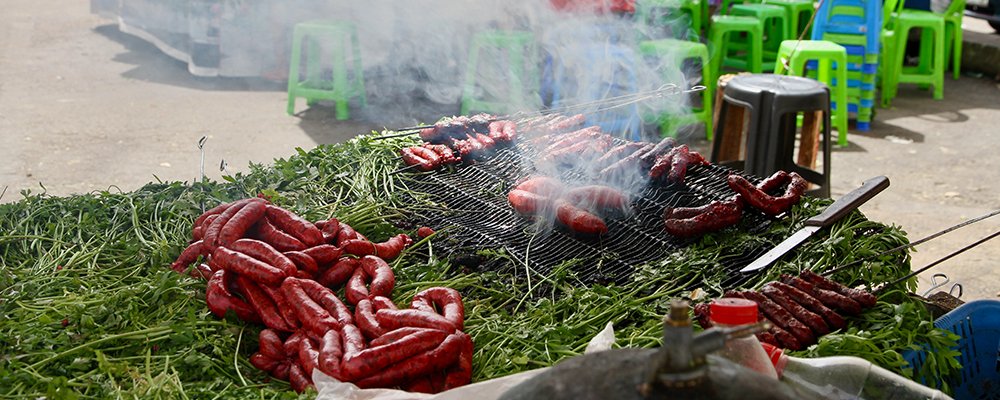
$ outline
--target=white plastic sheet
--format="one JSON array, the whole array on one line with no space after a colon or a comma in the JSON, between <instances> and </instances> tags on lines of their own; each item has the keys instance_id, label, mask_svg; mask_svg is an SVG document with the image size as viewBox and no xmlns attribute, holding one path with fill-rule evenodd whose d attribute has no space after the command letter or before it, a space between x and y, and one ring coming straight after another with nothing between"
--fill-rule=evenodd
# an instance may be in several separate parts
<instances>
[{"instance_id":1,"label":"white plastic sheet","mask_svg":"<svg viewBox=\"0 0 1000 400\"><path fill-rule=\"evenodd\" d=\"M526 380L545 371L548 367L523 372L503 377L475 383L433 395L429 394L415 393L392 389L362 389L351 383L340 382L324 374L318 368L313 371L313 381L318 391L317 400L463 400L467 399L488 400L496 399L511 388ZM615 340L613 327L610 321L604 329L592 338L584 352L587 354L610 349Z\"/></svg>"}]
</instances>

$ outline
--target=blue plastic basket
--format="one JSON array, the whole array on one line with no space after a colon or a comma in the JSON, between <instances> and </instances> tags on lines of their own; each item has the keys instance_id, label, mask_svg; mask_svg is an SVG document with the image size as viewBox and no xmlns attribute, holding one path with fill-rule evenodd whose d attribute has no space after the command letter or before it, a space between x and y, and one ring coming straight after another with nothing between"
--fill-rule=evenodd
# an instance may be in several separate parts
<instances>
[{"instance_id":1,"label":"blue plastic basket","mask_svg":"<svg viewBox=\"0 0 1000 400\"><path fill-rule=\"evenodd\" d=\"M974 399L1000 399L1000 300L975 300L962 305L934 321L936 327L949 330L961 336L957 349L961 353L958 360L963 367L960 376L946 381L952 387L955 400ZM925 353L921 351L913 351L902 354L914 369L920 368L925 361Z\"/></svg>"}]
</instances>

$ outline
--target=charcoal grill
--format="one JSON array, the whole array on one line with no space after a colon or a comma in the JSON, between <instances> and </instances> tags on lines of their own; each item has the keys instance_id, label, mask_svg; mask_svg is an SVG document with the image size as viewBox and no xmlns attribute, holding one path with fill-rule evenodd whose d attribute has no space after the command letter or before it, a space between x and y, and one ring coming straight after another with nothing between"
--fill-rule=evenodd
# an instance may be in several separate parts
<instances>
[{"instance_id":1,"label":"charcoal grill","mask_svg":"<svg viewBox=\"0 0 1000 400\"><path fill-rule=\"evenodd\" d=\"M449 169L413 174L408 185L411 190L424 196L417 204L429 201L436 206L413 210L409 218L413 224L449 229L448 239L435 242L435 251L452 259L464 259L480 250L503 249L515 259L543 275L568 260L576 260L571 269L583 283L627 283L636 266L663 259L675 251L690 245L697 239L684 239L671 236L663 230L662 212L667 207L692 207L727 198L734 194L725 181L730 173L740 174L753 182L759 182L759 178L719 165L700 165L690 167L684 184L649 183L633 196L631 214L617 218L607 218L608 233L601 237L584 237L550 226L519 214L508 204L506 195L521 179L539 173L531 162L538 155L536 149L521 142L515 146L501 149L487 159ZM757 249L724 257L730 286L751 277L737 272L767 249ZM765 231L773 221L770 217L747 207L739 227L754 233ZM581 167L562 170L560 178L569 185L595 183ZM485 263L478 268L493 269L510 262Z\"/></svg>"}]
</instances>

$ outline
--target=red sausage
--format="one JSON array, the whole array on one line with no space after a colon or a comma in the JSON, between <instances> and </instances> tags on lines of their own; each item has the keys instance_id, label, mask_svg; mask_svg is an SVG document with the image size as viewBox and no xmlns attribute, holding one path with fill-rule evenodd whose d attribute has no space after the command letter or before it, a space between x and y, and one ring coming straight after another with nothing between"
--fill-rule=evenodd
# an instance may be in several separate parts
<instances>
[{"instance_id":1,"label":"red sausage","mask_svg":"<svg viewBox=\"0 0 1000 400\"><path fill-rule=\"evenodd\" d=\"M301 217L285 209L272 205L267 205L266 214L268 218L274 226L286 232L300 241L307 246L311 247L319 245L324 243L323 236L321 232L315 225Z\"/></svg>"},{"instance_id":2,"label":"red sausage","mask_svg":"<svg viewBox=\"0 0 1000 400\"><path fill-rule=\"evenodd\" d=\"M261 319L250 305L235 296L230 292L225 283L227 271L223 270L219 270L214 273L208 282L206 290L206 302L211 312L219 318L224 318L226 314L227 310L232 310L235 315L241 320L252 323L260 323Z\"/></svg>"},{"instance_id":3,"label":"red sausage","mask_svg":"<svg viewBox=\"0 0 1000 400\"><path fill-rule=\"evenodd\" d=\"M291 304L299 320L302 324L303 328L310 332L316 337L322 337L327 330L339 328L340 324L329 312L309 296L301 284L302 280L296 278L287 279L281 286L286 298Z\"/></svg>"},{"instance_id":4,"label":"red sausage","mask_svg":"<svg viewBox=\"0 0 1000 400\"><path fill-rule=\"evenodd\" d=\"M575 233L603 235L607 232L607 226L601 218L589 212L575 206L564 200L559 200L555 201L557 219L564 225Z\"/></svg>"},{"instance_id":5,"label":"red sausage","mask_svg":"<svg viewBox=\"0 0 1000 400\"><path fill-rule=\"evenodd\" d=\"M341 336L337 330L331 329L324 334L321 341L318 358L317 367L324 373L329 376L339 380L343 380L341 369L341 362L344 353L341 341Z\"/></svg>"},{"instance_id":6,"label":"red sausage","mask_svg":"<svg viewBox=\"0 0 1000 400\"><path fill-rule=\"evenodd\" d=\"M287 325L296 331L301 325L301 324L292 306L280 288L266 285L259 285L260 289L264 291L267 295L274 303L280 315Z\"/></svg>"},{"instance_id":7,"label":"red sausage","mask_svg":"<svg viewBox=\"0 0 1000 400\"><path fill-rule=\"evenodd\" d=\"M323 222L325 223L321 226L317 223L317 227L320 228L322 234L324 238L324 243L330 244L335 243L336 237L339 231L340 227L339 220L335 218L331 218Z\"/></svg>"},{"instance_id":8,"label":"red sausage","mask_svg":"<svg viewBox=\"0 0 1000 400\"><path fill-rule=\"evenodd\" d=\"M416 303L423 303L435 310L440 310L440 314L460 331L464 328L464 305L460 293L455 289L444 287L433 287L422 291L415 295L412 301L413 308L417 308Z\"/></svg>"},{"instance_id":9,"label":"red sausage","mask_svg":"<svg viewBox=\"0 0 1000 400\"><path fill-rule=\"evenodd\" d=\"M179 273L184 272L190 264L195 262L205 249L203 240L199 240L192 243L185 248L171 265L171 269Z\"/></svg>"},{"instance_id":10,"label":"red sausage","mask_svg":"<svg viewBox=\"0 0 1000 400\"><path fill-rule=\"evenodd\" d=\"M271 329L262 329L258 336L260 353L272 359L279 360L286 358L286 355L284 351L284 344L279 335L278 332Z\"/></svg>"},{"instance_id":11,"label":"red sausage","mask_svg":"<svg viewBox=\"0 0 1000 400\"><path fill-rule=\"evenodd\" d=\"M389 366L437 347L450 333L438 331L429 331L416 333L398 341L377 347L372 347L353 354L346 351L342 363L342 370L345 376L352 381L369 377Z\"/></svg>"},{"instance_id":12,"label":"red sausage","mask_svg":"<svg viewBox=\"0 0 1000 400\"><path fill-rule=\"evenodd\" d=\"M365 284L368 278L368 277L363 268L359 267L354 270L354 271L345 288L345 298L352 304L358 304L361 300L369 297L369 292Z\"/></svg>"},{"instance_id":13,"label":"red sausage","mask_svg":"<svg viewBox=\"0 0 1000 400\"><path fill-rule=\"evenodd\" d=\"M372 340L369 344L370 347L375 347L394 342L412 334L419 332L433 330L429 328L413 327L402 327L385 333L382 335Z\"/></svg>"},{"instance_id":14,"label":"red sausage","mask_svg":"<svg viewBox=\"0 0 1000 400\"><path fill-rule=\"evenodd\" d=\"M463 333L457 332L448 336L433 349L421 353L407 359L403 362L398 362L389 367L361 380L355 383L361 388L388 387L397 386L417 377L424 376L438 370L442 370L457 362L464 343Z\"/></svg>"},{"instance_id":15,"label":"red sausage","mask_svg":"<svg viewBox=\"0 0 1000 400\"><path fill-rule=\"evenodd\" d=\"M376 296L378 295L372 297L372 302L373 306L376 311L382 309L399 309L389 298L382 296Z\"/></svg>"},{"instance_id":16,"label":"red sausage","mask_svg":"<svg viewBox=\"0 0 1000 400\"><path fill-rule=\"evenodd\" d=\"M315 278L320 272L319 266L314 258L305 253L296 251L291 251L283 253L285 256L294 263L298 270L307 272L311 277Z\"/></svg>"},{"instance_id":17,"label":"red sausage","mask_svg":"<svg viewBox=\"0 0 1000 400\"><path fill-rule=\"evenodd\" d=\"M290 368L291 364L288 360L279 361L279 363L271 373L273 377L282 380L289 380Z\"/></svg>"},{"instance_id":18,"label":"red sausage","mask_svg":"<svg viewBox=\"0 0 1000 400\"><path fill-rule=\"evenodd\" d=\"M286 256L267 243L254 239L239 239L227 245L230 250L245 254L279 269L287 276L294 276L297 270L296 264Z\"/></svg>"},{"instance_id":19,"label":"red sausage","mask_svg":"<svg viewBox=\"0 0 1000 400\"><path fill-rule=\"evenodd\" d=\"M280 331L290 332L296 329L287 323L279 312L276 304L258 284L252 280L241 275L237 275L236 280L240 292L250 305L261 318L266 327Z\"/></svg>"},{"instance_id":20,"label":"red sausage","mask_svg":"<svg viewBox=\"0 0 1000 400\"><path fill-rule=\"evenodd\" d=\"M624 210L628 204L628 198L618 190L609 186L597 185L589 185L574 188L567 191L565 197L571 203L577 206L588 209L592 208Z\"/></svg>"},{"instance_id":21,"label":"red sausage","mask_svg":"<svg viewBox=\"0 0 1000 400\"><path fill-rule=\"evenodd\" d=\"M262 201L264 200L250 198L252 199L244 199L236 202L231 206L227 208L205 228L203 240L209 250L213 250L218 244L218 237L226 223L247 204L252 201Z\"/></svg>"},{"instance_id":22,"label":"red sausage","mask_svg":"<svg viewBox=\"0 0 1000 400\"><path fill-rule=\"evenodd\" d=\"M382 258L375 256L365 256L360 258L360 264L366 275L371 278L371 282L369 292L369 296L382 296L389 297L394 287L395 281L394 273L391 268Z\"/></svg>"},{"instance_id":23,"label":"red sausage","mask_svg":"<svg viewBox=\"0 0 1000 400\"><path fill-rule=\"evenodd\" d=\"M787 182L789 179L789 175L786 171L778 170L768 178L764 179L761 183L757 185L758 189L766 193L770 192L776 189Z\"/></svg>"},{"instance_id":24,"label":"red sausage","mask_svg":"<svg viewBox=\"0 0 1000 400\"><path fill-rule=\"evenodd\" d=\"M336 328L341 329L343 325L354 324L352 314L345 304L339 299L333 291L315 281L307 279L297 279L299 284L309 297L313 299L337 321Z\"/></svg>"},{"instance_id":25,"label":"red sausage","mask_svg":"<svg viewBox=\"0 0 1000 400\"><path fill-rule=\"evenodd\" d=\"M257 368L263 371L270 373L276 368L280 361L276 359L270 358L263 354L258 352L251 355L249 360L252 365Z\"/></svg>"},{"instance_id":26,"label":"red sausage","mask_svg":"<svg viewBox=\"0 0 1000 400\"><path fill-rule=\"evenodd\" d=\"M345 257L340 259L332 266L324 271L320 276L317 281L324 286L332 288L337 287L346 282L351 277L355 270L359 268L360 263L358 259Z\"/></svg>"},{"instance_id":27,"label":"red sausage","mask_svg":"<svg viewBox=\"0 0 1000 400\"><path fill-rule=\"evenodd\" d=\"M526 179L515 186L515 189L529 192L546 197L559 197L566 189L563 183L557 179L545 176L534 176Z\"/></svg>"},{"instance_id":28,"label":"red sausage","mask_svg":"<svg viewBox=\"0 0 1000 400\"><path fill-rule=\"evenodd\" d=\"M342 249L332 245L326 244L315 246L302 251L311 257L320 265L326 265L338 259L343 253Z\"/></svg>"},{"instance_id":29,"label":"red sausage","mask_svg":"<svg viewBox=\"0 0 1000 400\"><path fill-rule=\"evenodd\" d=\"M808 310L804 307L796 302L786 295L780 290L770 285L766 285L761 289L761 293L769 299L773 301L793 315L797 319L803 323L815 333L817 337L830 333L830 328L821 316Z\"/></svg>"},{"instance_id":30,"label":"red sausage","mask_svg":"<svg viewBox=\"0 0 1000 400\"><path fill-rule=\"evenodd\" d=\"M337 246L342 246L344 242L349 240L363 238L360 234L349 225L345 223L341 222L337 236L336 241Z\"/></svg>"},{"instance_id":31,"label":"red sausage","mask_svg":"<svg viewBox=\"0 0 1000 400\"><path fill-rule=\"evenodd\" d=\"M192 238L195 240L202 240L204 236L205 231L210 224L218 217L218 213L214 215L211 215L207 218L200 224L193 225L192 234Z\"/></svg>"},{"instance_id":32,"label":"red sausage","mask_svg":"<svg viewBox=\"0 0 1000 400\"><path fill-rule=\"evenodd\" d=\"M293 363L289 367L289 381L293 390L294 390L298 393L302 393L308 389L312 384L311 379L306 374L301 366Z\"/></svg>"},{"instance_id":33,"label":"red sausage","mask_svg":"<svg viewBox=\"0 0 1000 400\"><path fill-rule=\"evenodd\" d=\"M375 317L372 302L366 298L357 303L355 309L355 314L354 318L357 324L357 326L368 340L378 338L387 332L380 326Z\"/></svg>"},{"instance_id":34,"label":"red sausage","mask_svg":"<svg viewBox=\"0 0 1000 400\"><path fill-rule=\"evenodd\" d=\"M821 316L830 327L834 329L840 329L846 327L846 321L838 314L820 302L815 298L799 289L785 283L775 281L767 284L783 292L787 296L807 309Z\"/></svg>"},{"instance_id":35,"label":"red sausage","mask_svg":"<svg viewBox=\"0 0 1000 400\"><path fill-rule=\"evenodd\" d=\"M401 149L401 157L405 164L409 166L416 166L418 170L425 172L430 171L437 167L432 161L419 155L415 150L422 147L409 147Z\"/></svg>"},{"instance_id":36,"label":"red sausage","mask_svg":"<svg viewBox=\"0 0 1000 400\"><path fill-rule=\"evenodd\" d=\"M443 390L448 390L471 383L474 345L470 336L462 332L456 332L455 335L460 335L462 340L462 348L459 354L457 365L451 367L448 371Z\"/></svg>"},{"instance_id":37,"label":"red sausage","mask_svg":"<svg viewBox=\"0 0 1000 400\"><path fill-rule=\"evenodd\" d=\"M405 310L382 309L375 312L376 319L381 326L388 331L390 331L404 327L420 327L433 329L449 333L454 332L458 327L444 317L438 314L411 309Z\"/></svg>"},{"instance_id":38,"label":"red sausage","mask_svg":"<svg viewBox=\"0 0 1000 400\"><path fill-rule=\"evenodd\" d=\"M823 289L834 291L852 299L859 303L863 307L874 307L877 302L877 298L869 292L862 290L848 287L808 270L805 270L799 275L804 279Z\"/></svg>"},{"instance_id":39,"label":"red sausage","mask_svg":"<svg viewBox=\"0 0 1000 400\"><path fill-rule=\"evenodd\" d=\"M355 325L345 325L341 331L341 335L342 339L344 356L355 355L359 353L365 349L365 344L363 335Z\"/></svg>"},{"instance_id":40,"label":"red sausage","mask_svg":"<svg viewBox=\"0 0 1000 400\"><path fill-rule=\"evenodd\" d=\"M246 232L263 217L266 206L265 201L260 199L256 199L249 202L235 214L224 224L219 232L217 240L217 245L224 246L228 246L235 241L245 236Z\"/></svg>"},{"instance_id":41,"label":"red sausage","mask_svg":"<svg viewBox=\"0 0 1000 400\"><path fill-rule=\"evenodd\" d=\"M399 256L399 255L405 247L412 243L412 241L408 235L404 234L399 234L383 242L374 244L375 250L374 255L386 260L392 260Z\"/></svg>"},{"instance_id":42,"label":"red sausage","mask_svg":"<svg viewBox=\"0 0 1000 400\"><path fill-rule=\"evenodd\" d=\"M219 215L228 208L232 206L235 202L226 203L220 204L206 211L198 217L196 219L194 222L194 226L199 226L203 224L208 218L214 215ZM250 200L248 199L243 199L243 202Z\"/></svg>"},{"instance_id":43,"label":"red sausage","mask_svg":"<svg viewBox=\"0 0 1000 400\"><path fill-rule=\"evenodd\" d=\"M432 228L425 226L421 226L423 227L418 228L416 233L419 238L425 238L430 236L434 234L435 232Z\"/></svg>"},{"instance_id":44,"label":"red sausage","mask_svg":"<svg viewBox=\"0 0 1000 400\"><path fill-rule=\"evenodd\" d=\"M217 247L214 252L212 258L222 268L249 278L257 282L270 285L279 285L287 276L284 271L247 255L233 251L224 247Z\"/></svg>"},{"instance_id":45,"label":"red sausage","mask_svg":"<svg viewBox=\"0 0 1000 400\"><path fill-rule=\"evenodd\" d=\"M693 237L720 230L738 223L742 216L742 201L740 197L736 196L726 201L714 201L708 205L705 211L692 217L680 219L670 218L664 221L666 231L673 236L682 237ZM687 215L686 210L677 210L669 214Z\"/></svg>"},{"instance_id":46,"label":"red sausage","mask_svg":"<svg viewBox=\"0 0 1000 400\"><path fill-rule=\"evenodd\" d=\"M301 341L297 357L302 368L308 377L312 376L314 370L318 363L319 352L315 343L307 337Z\"/></svg>"},{"instance_id":47,"label":"red sausage","mask_svg":"<svg viewBox=\"0 0 1000 400\"><path fill-rule=\"evenodd\" d=\"M266 217L257 224L255 237L271 245L278 250L283 252L290 251L301 251L306 249L306 245L289 234L280 230L276 227Z\"/></svg>"},{"instance_id":48,"label":"red sausage","mask_svg":"<svg viewBox=\"0 0 1000 400\"><path fill-rule=\"evenodd\" d=\"M508 201L517 213L528 215L538 214L540 210L551 208L551 199L547 197L519 189L515 189L508 193Z\"/></svg>"}]
</instances>

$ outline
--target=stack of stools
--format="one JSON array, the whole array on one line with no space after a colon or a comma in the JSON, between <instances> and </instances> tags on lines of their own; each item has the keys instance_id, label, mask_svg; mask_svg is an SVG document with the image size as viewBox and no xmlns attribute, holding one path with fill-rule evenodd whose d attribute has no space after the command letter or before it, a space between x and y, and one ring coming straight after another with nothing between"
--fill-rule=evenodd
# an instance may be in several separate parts
<instances>
[{"instance_id":1,"label":"stack of stools","mask_svg":"<svg viewBox=\"0 0 1000 400\"><path fill-rule=\"evenodd\" d=\"M815 80L802 77L768 74L747 74L734 76L726 82L721 99L711 158L712 162L743 170L749 174L764 177L780 170L796 172L811 183L810 195L829 198L830 192L831 149L830 130L830 91L825 85ZM823 156L821 170L816 170L817 154L821 149ZM797 120L800 113L804 115L801 131L797 129ZM745 113L749 113L749 123L745 123ZM798 148L798 153L796 158L796 143Z\"/></svg>"},{"instance_id":2,"label":"stack of stools","mask_svg":"<svg viewBox=\"0 0 1000 400\"><path fill-rule=\"evenodd\" d=\"M700 41L703 27L707 22L707 6L708 0L637 0L636 5L636 11L634 15L639 29L644 31L645 35L644 39L661 39L666 38L685 39L693 41ZM687 20L677 18L678 13L684 14Z\"/></svg>"},{"instance_id":3,"label":"stack of stools","mask_svg":"<svg viewBox=\"0 0 1000 400\"><path fill-rule=\"evenodd\" d=\"M790 23L787 9L780 6L769 4L736 4L731 7L729 11L729 15L740 16L748 16L757 18L762 25L762 29L764 34L762 46L762 69L765 71L773 70L777 52L781 42L791 36L790 29Z\"/></svg>"},{"instance_id":4,"label":"stack of stools","mask_svg":"<svg viewBox=\"0 0 1000 400\"><path fill-rule=\"evenodd\" d=\"M879 57L882 22L882 0L824 0L817 11L812 32L812 39L831 41L844 47L847 51L848 79L848 96L847 111L856 118L856 130L869 131L875 100L875 91ZM816 62L810 62L806 67L812 71L817 67ZM834 109L840 110L843 105L833 104Z\"/></svg>"},{"instance_id":5,"label":"stack of stools","mask_svg":"<svg viewBox=\"0 0 1000 400\"><path fill-rule=\"evenodd\" d=\"M335 101L336 119L345 120L349 118L348 103L353 97L358 97L362 106L366 105L366 94L359 43L356 27L349 22L335 21L311 21L297 24L294 29L291 60L289 68L287 114L294 115L296 98L305 98L310 106L322 100ZM301 81L299 75L303 46L307 46L306 51L306 79ZM347 46L351 46L353 61L353 76L349 76L347 57ZM328 51L331 63L327 66L322 64L324 51ZM327 79L325 71L328 67L331 71L331 77Z\"/></svg>"},{"instance_id":6,"label":"stack of stools","mask_svg":"<svg viewBox=\"0 0 1000 400\"><path fill-rule=\"evenodd\" d=\"M538 96L540 80L537 69L537 47L532 33L521 31L486 31L477 33L472 39L466 70L461 103L461 115L468 115L473 111L503 114L514 112L517 107L533 109L541 104ZM484 53L490 54L488 64L504 63L507 77L492 77L506 82L506 91L501 97L489 96L481 89L482 83L478 82L480 61Z\"/></svg>"}]
</instances>

